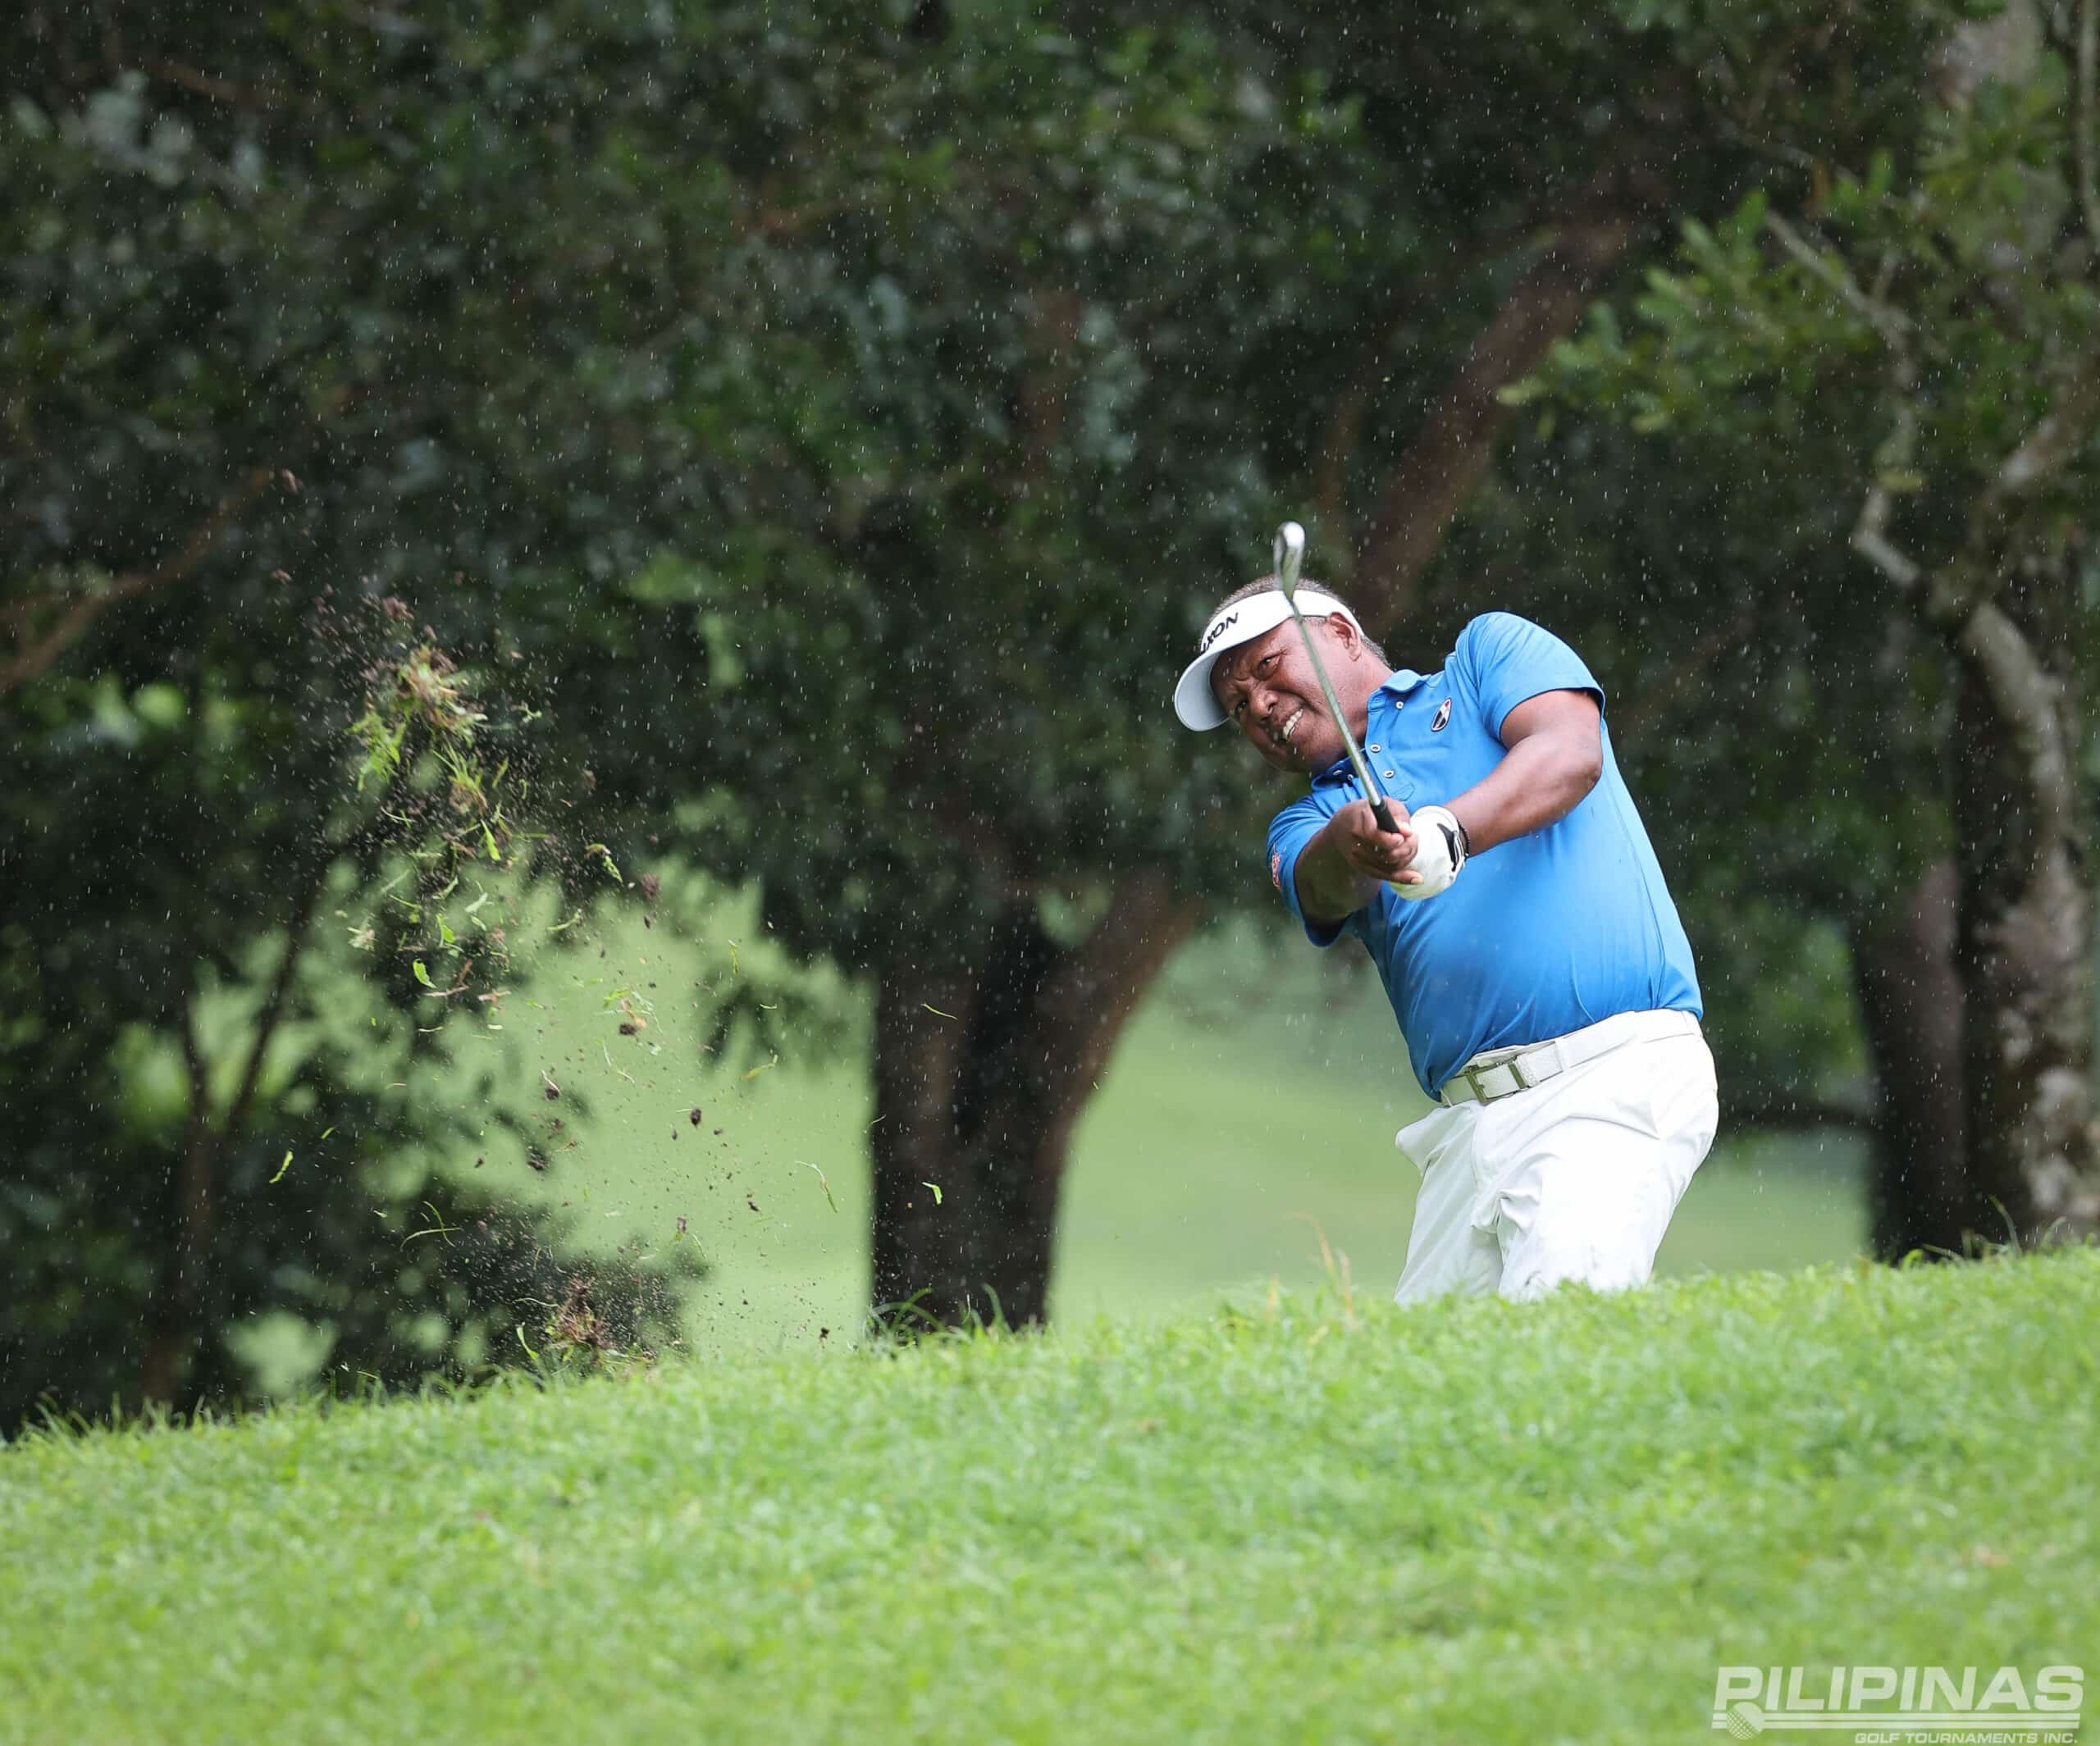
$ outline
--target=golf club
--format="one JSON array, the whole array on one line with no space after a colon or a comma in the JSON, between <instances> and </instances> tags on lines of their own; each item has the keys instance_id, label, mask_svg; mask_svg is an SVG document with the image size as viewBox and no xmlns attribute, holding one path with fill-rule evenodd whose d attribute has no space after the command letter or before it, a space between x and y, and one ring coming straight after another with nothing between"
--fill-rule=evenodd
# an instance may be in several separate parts
<instances>
[{"instance_id":1,"label":"golf club","mask_svg":"<svg viewBox=\"0 0 2100 1746\"><path fill-rule=\"evenodd\" d=\"M1294 599L1305 545L1305 534L1301 524L1288 520L1278 528L1272 548L1278 586L1284 595L1322 688L1331 718L1342 738L1350 764L1371 805L1379 827L1388 833L1399 830L1385 794L1361 752L1310 634L1309 628Z\"/></svg>"}]
</instances>

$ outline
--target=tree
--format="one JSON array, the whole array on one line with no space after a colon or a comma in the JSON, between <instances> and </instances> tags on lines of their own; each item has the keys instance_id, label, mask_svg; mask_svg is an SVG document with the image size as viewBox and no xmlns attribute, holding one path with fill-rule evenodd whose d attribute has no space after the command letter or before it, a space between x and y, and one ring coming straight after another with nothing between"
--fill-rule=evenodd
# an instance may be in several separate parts
<instances>
[{"instance_id":1,"label":"tree","mask_svg":"<svg viewBox=\"0 0 2100 1746\"><path fill-rule=\"evenodd\" d=\"M915 902L925 892L955 944L929 939L878 890L864 922L812 914L797 888L769 887L775 915L878 968L876 1292L950 1314L985 1283L1016 1320L1040 1312L1065 1133L1116 1024L1200 896L1241 889L1252 799L1224 800L1231 774L1203 759L1184 785L1171 729L1124 732L1097 751L1060 736L1060 720L1121 724L1162 668L1086 625L1127 626L1131 645L1171 646L1174 618L1082 583L1144 553L1148 572L1237 577L1275 501L1229 488L1218 462L1278 483L1309 479L1325 512L1323 551L1351 550L1344 576L1376 623L1425 628L1431 560L1489 472L1507 416L1497 393L1537 362L1661 212L1750 185L1774 154L1840 151L1915 128L1922 68L1947 14L1923 6L1859 16L1807 5L1744 20L1740 8L1618 8L1579 21L1515 5L1448 18L1314 7L1285 26L1253 11L1219 22L1233 76L1262 95L1263 126L1214 139L1205 173L1224 193L1203 227L1163 228L1122 198L1102 119L1089 116L1099 176L1061 185L1058 206L1025 209L1027 235L1059 293L1009 308L990 389L1020 425L956 417L976 444L945 449L937 420L897 421L972 490L966 499L919 485L880 501L853 559L892 611L855 635L877 658L854 672L871 700L890 697L935 774L882 759L874 805L841 834L855 854L874 842ZM920 265L986 259L998 278L1006 212L977 217L952 192L938 212L848 271L849 283L897 285L915 317L949 307ZM1042 422L1077 391L1129 383L1126 435L1108 418ZM1159 7L1091 11L1093 51L1134 23L1164 23ZM1052 685L1015 666L1030 614L1070 636L1034 650ZM1040 778L1021 788L984 727L1035 750ZM807 809L857 786L851 767L810 773ZM888 401L906 359L887 353L863 392ZM1044 489L1061 513L1063 549L1039 547ZM956 112L915 98L911 112L957 132ZM1091 934L1071 928L1071 897L1100 917ZM1105 450L1062 448L1093 428L1110 434ZM953 60L941 68L944 98L967 89ZM1191 803L1210 807L1201 836L1180 822ZM898 619L915 608L937 619L938 636ZM1060 599L1047 610L1038 575L1056 575ZM1179 603L1193 622L1218 587ZM800 742L824 731L810 718L781 736ZM754 642L795 650L787 627Z\"/></svg>"},{"instance_id":2,"label":"tree","mask_svg":"<svg viewBox=\"0 0 2100 1746\"><path fill-rule=\"evenodd\" d=\"M0 1040L0 1093L14 1137L0 1192L0 1241L10 1287L0 1309L0 1428L34 1413L153 1403L182 1409L240 1396L249 1380L232 1333L275 1311L326 1330L334 1374L401 1384L435 1371L462 1375L524 1348L523 1328L588 1329L593 1349L632 1349L676 1331L674 1279L697 1270L687 1251L660 1263L573 1261L566 1220L434 1165L479 1145L477 1120L411 1094L445 1059L443 1018L495 984L484 973L500 962L520 849L481 710L441 654L357 633L272 650L322 723L308 722L201 650L150 676L48 677L7 700L10 782L0 803L0 859L13 895L0 929L0 984L9 1019ZM362 794L350 782L349 696L335 697L338 661L377 686L363 723L377 777ZM395 896L352 935L372 967L358 979L317 938L386 875ZM454 907L462 939L444 943L443 898L474 863L498 891ZM282 785L288 768L317 784L303 796ZM496 739L522 762L525 741ZM426 955L450 987L432 988Z\"/></svg>"},{"instance_id":3,"label":"tree","mask_svg":"<svg viewBox=\"0 0 2100 1746\"><path fill-rule=\"evenodd\" d=\"M621 152L616 122L579 158L536 123L482 129L490 107L537 98L587 107L588 67L524 90L508 76L530 56L532 35L448 38L355 8L238 18L190 7L124 21L39 11L9 72L4 366L10 568L0 627L0 727L11 773L0 837L0 984L9 994L0 1079L14 1134L0 1217L10 1288L0 1348L0 1423L48 1396L61 1406L218 1399L241 1384L227 1331L273 1307L330 1324L342 1367L395 1380L523 1352L512 1329L568 1295L559 1224L431 1167L472 1140L431 1104L429 1070L443 1055L397 908L370 960L372 987L349 1001L316 929L419 853L411 894L436 891L426 789L351 791L345 757L376 669L443 691L435 669L366 631L412 617L393 590L404 586L479 659L498 715L547 696L527 652L558 637L590 554L613 562L640 495L676 490L670 467L638 467L630 408L646 355L601 276L661 215L603 207L594 176ZM666 1295L628 1265L597 1267L600 1311L623 1343L663 1319ZM603 887L571 830L558 878ZM513 750L538 762L558 794L562 754L526 739ZM495 570L511 583L500 609L461 581ZM543 199L495 208L488 190L516 182ZM532 1133L518 1132L500 1162L523 1173ZM536 420L576 435L543 444ZM443 741L408 767L416 786Z\"/></svg>"},{"instance_id":4,"label":"tree","mask_svg":"<svg viewBox=\"0 0 2100 1746\"><path fill-rule=\"evenodd\" d=\"M1495 465L1511 415L1499 391L1535 363L1670 213L1732 200L1779 159L1804 166L1908 137L1944 7L1615 4L1578 12L1508 2L1447 16L1317 5L1287 25L1255 8L1085 7L1059 32L1004 6L869 8L568 5L517 19L326 7L299 20L172 7L125 25L40 9L16 82L10 185L41 191L10 213L8 487L27 583L8 624L16 709L89 669L115 673L127 700L176 669L297 718L297 605L318 587L403 601L469 664L538 690L618 859L637 841L760 887L780 938L865 977L875 990L875 1296L934 1316L1042 1314L1066 1137L1126 1014L1203 901L1242 893L1265 797L1180 734L1162 703L1174 653L1294 491L1321 503L1320 539L1376 622L1429 634L1458 609L1445 539L1463 522L1547 541ZM164 889L200 904L221 874L174 823L109 904ZM291 817L326 759L290 733L245 775ZM1624 598L1591 581L1581 609L1603 641ZM1664 590L1654 608L1676 623L1705 604Z\"/></svg>"},{"instance_id":5,"label":"tree","mask_svg":"<svg viewBox=\"0 0 2100 1746\"><path fill-rule=\"evenodd\" d=\"M1678 269L1653 276L1630 335L1603 316L1550 373L1561 391L1697 450L1724 443L1738 472L1785 478L1795 505L1775 526L1813 528L1849 566L1829 584L1843 611L1874 629L1898 680L1882 718L1901 723L1906 669L1917 668L1951 708L1938 723L1947 775L1911 787L1941 818L1897 849L1909 876L1860 896L1860 941L1908 945L1914 980L1948 967L1935 1014L1894 998L1903 974L1863 952L1863 982L1889 1088L1906 1057L1960 1090L1953 1136L1885 1153L1879 1221L1886 1249L2091 1229L2100 1213L2093 1131L2090 898L2079 868L2085 827L2076 691L2088 627L2086 522L2100 412L2100 304L2093 295L2090 50L2079 66L2067 9L2022 64L1985 61L1961 37L1951 52L1957 82L1915 151L1828 165L1814 199L1782 207L1757 195L1720 226L1687 226ZM1837 692L1856 675L1832 672L1819 691L1832 723L1874 731ZM1887 893L1916 888L1923 896L1886 918Z\"/></svg>"}]
</instances>

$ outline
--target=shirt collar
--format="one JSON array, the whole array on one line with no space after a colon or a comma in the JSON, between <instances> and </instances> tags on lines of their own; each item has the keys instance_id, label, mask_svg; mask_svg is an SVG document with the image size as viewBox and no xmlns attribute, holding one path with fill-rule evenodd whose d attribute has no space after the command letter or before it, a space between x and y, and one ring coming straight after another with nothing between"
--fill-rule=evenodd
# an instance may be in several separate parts
<instances>
[{"instance_id":1,"label":"shirt collar","mask_svg":"<svg viewBox=\"0 0 2100 1746\"><path fill-rule=\"evenodd\" d=\"M1372 695L1370 704L1374 709L1386 703L1396 709L1401 706L1407 695L1426 682L1427 677L1409 668L1394 671ZM1312 785L1350 779L1354 774L1345 753L1329 766L1312 777ZM1371 713L1367 710L1367 727Z\"/></svg>"},{"instance_id":2,"label":"shirt collar","mask_svg":"<svg viewBox=\"0 0 2100 1746\"><path fill-rule=\"evenodd\" d=\"M1402 697L1425 682L1427 677L1412 669L1399 669L1392 672L1379 688L1380 692L1390 692Z\"/></svg>"}]
</instances>

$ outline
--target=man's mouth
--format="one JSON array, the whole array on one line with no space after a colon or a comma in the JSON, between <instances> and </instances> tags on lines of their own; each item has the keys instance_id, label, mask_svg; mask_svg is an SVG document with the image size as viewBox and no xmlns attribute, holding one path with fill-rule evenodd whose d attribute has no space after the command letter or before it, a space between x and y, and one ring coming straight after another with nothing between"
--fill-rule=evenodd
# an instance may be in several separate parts
<instances>
[{"instance_id":1,"label":"man's mouth","mask_svg":"<svg viewBox=\"0 0 2100 1746\"><path fill-rule=\"evenodd\" d=\"M1281 725L1275 736L1276 742L1285 748L1294 750L1293 736L1300 721L1305 712L1305 706L1300 704Z\"/></svg>"}]
</instances>

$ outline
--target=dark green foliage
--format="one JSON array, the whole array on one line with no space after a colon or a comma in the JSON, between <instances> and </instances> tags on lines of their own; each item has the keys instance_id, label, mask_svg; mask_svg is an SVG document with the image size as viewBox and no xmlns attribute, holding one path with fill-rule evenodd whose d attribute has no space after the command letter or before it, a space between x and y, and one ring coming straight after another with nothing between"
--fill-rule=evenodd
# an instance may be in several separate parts
<instances>
[{"instance_id":1,"label":"dark green foliage","mask_svg":"<svg viewBox=\"0 0 2100 1746\"><path fill-rule=\"evenodd\" d=\"M1943 1247L2005 1229L2086 1229L2100 1212L2088 1113L2092 1063L2089 891L2090 751L2079 700L2092 672L2094 589L2090 508L2100 472L2100 305L2090 93L2075 96L2070 10L2017 3L1997 36L1953 40L1917 133L1828 164L1808 189L1778 186L1683 227L1675 256L1618 314L1605 308L1533 386L1646 435L1647 467L1663 474L1730 472L1764 551L1737 570L1741 612L1791 663L1762 675L1737 758L1774 779L1750 800L1777 841L1774 871L1865 941L1909 927L1922 870L1938 859L1958 887L1952 948L1953 1043L1902 1098L1953 1086L1958 1117L1938 1144L1965 1161L1967 1188L1924 1224ZM1884 1247L1915 1241L1916 1220L1884 1220ZM1879 1041L1885 1058L1906 1053L1901 1034Z\"/></svg>"},{"instance_id":2,"label":"dark green foliage","mask_svg":"<svg viewBox=\"0 0 2100 1746\"><path fill-rule=\"evenodd\" d=\"M1330 574L1442 382L1552 226L1575 212L1723 210L1768 176L1796 190L1918 139L1924 67L1948 7L1724 3L1457 11L1083 6L1061 28L1007 5L559 3L529 8L131 9L30 8L0 90L0 505L10 536L1 629L0 1081L24 1198L9 1243L66 1229L121 1285L98 1352L150 1302L221 1318L372 1275L358 1218L377 1195L399 1230L423 1197L464 1228L488 1210L380 1166L443 1144L415 1019L447 986L397 909L350 1000L303 955L394 866L345 764L378 604L478 673L512 720L541 708L541 865L578 892L657 856L757 885L778 939L872 979L987 973L995 938L1082 951L1123 875L1151 868L1193 896L1266 894L1250 845L1273 799L1219 747L1194 750L1164 702L1176 653L1209 603L1261 564L1263 528L1317 476ZM1798 481L1709 459L1657 490L1622 438L1573 424L1520 443L1412 629L1430 647L1474 604L1534 606L1632 702L1728 613L1753 622L1697 736L1641 745L1645 792L1711 950L1732 928L1774 952L1792 900L1887 865L1872 809L1919 752L1937 694L1906 664L1903 720L1886 745L1818 727L1791 676L1859 650L1844 596L1759 549L1772 518L1802 510ZM293 1207L233 1264L185 1265L179 1167L189 1108L214 1110L215 1203ZM1729 782L1779 809L1807 771L1848 803L1757 859L1729 837ZM361 1137L326 1177L307 1151L272 1185L287 1124ZM358 1364L378 1370L413 1292L361 1323ZM126 1113L146 1061L177 1085L150 1122ZM64 1294L64 1238L9 1274ZM25 1379L98 1398L116 1371ZM185 1096L185 1014L211 1099ZM377 1007L386 1066L351 1031Z\"/></svg>"},{"instance_id":3,"label":"dark green foliage","mask_svg":"<svg viewBox=\"0 0 2100 1746\"><path fill-rule=\"evenodd\" d=\"M7 700L13 780L0 791L0 855L10 896L0 927L0 1104L8 1114L0 1224L9 1288L0 1298L0 1424L14 1425L40 1404L94 1411L148 1396L180 1405L240 1396L250 1379L228 1334L275 1311L327 1331L331 1370L394 1382L523 1359L514 1329L544 1324L578 1276L587 1278L624 1347L675 1330L671 1279L694 1265L569 1263L563 1220L517 1206L503 1185L524 1171L528 1136L498 1110L494 1137L463 1110L488 1105L496 1074L483 1074L472 1103L441 1110L425 1089L448 1056L445 1024L490 1022L477 996L494 984L522 850L500 799L529 744L486 723L442 657L318 615L271 663L287 680L276 699L205 665L186 687L159 677L126 695L116 676L48 677ZM364 702L390 754L363 786L346 724ZM495 886L495 908L459 893L457 933L422 900L460 887ZM436 1168L480 1151L495 1165L486 1178ZM387 877L386 900L358 898Z\"/></svg>"}]
</instances>

